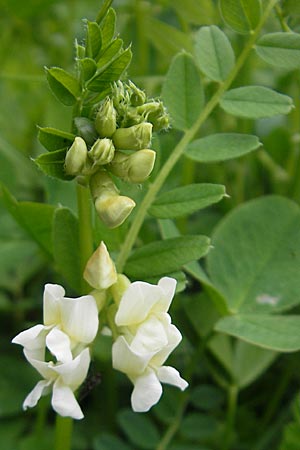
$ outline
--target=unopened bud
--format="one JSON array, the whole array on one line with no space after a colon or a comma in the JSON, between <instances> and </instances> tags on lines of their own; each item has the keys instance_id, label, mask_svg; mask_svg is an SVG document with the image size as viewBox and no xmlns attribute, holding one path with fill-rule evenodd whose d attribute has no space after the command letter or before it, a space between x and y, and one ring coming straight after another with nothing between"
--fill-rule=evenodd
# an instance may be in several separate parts
<instances>
[{"instance_id":1,"label":"unopened bud","mask_svg":"<svg viewBox=\"0 0 300 450\"><path fill-rule=\"evenodd\" d=\"M66 174L74 176L78 175L81 171L85 164L87 157L87 147L85 141L80 137L76 137L71 147L67 152L65 160L65 170Z\"/></svg>"},{"instance_id":2,"label":"unopened bud","mask_svg":"<svg viewBox=\"0 0 300 450\"><path fill-rule=\"evenodd\" d=\"M97 139L97 140L94 144L89 152L89 155L94 163L94 165L104 165L110 163L113 159L115 151L115 148L111 140L107 138L102 138L104 139Z\"/></svg>"},{"instance_id":3,"label":"unopened bud","mask_svg":"<svg viewBox=\"0 0 300 450\"><path fill-rule=\"evenodd\" d=\"M126 219L130 214L132 210L135 206L135 202L129 197L109 194L104 194L96 199L95 203L95 207L98 214L101 220L110 228L115 228L121 225Z\"/></svg>"},{"instance_id":4,"label":"unopened bud","mask_svg":"<svg viewBox=\"0 0 300 450\"><path fill-rule=\"evenodd\" d=\"M153 124L153 131L159 131L163 129L167 129L169 126L169 116L166 109L161 101L153 101L142 105L137 108L138 113L142 115L147 121Z\"/></svg>"},{"instance_id":5,"label":"unopened bud","mask_svg":"<svg viewBox=\"0 0 300 450\"><path fill-rule=\"evenodd\" d=\"M112 137L114 144L117 149L130 150L140 150L144 148L148 148L150 146L152 134L152 123L145 122L126 128L118 128Z\"/></svg>"},{"instance_id":6,"label":"unopened bud","mask_svg":"<svg viewBox=\"0 0 300 450\"><path fill-rule=\"evenodd\" d=\"M98 310L98 312L102 312L101 311L105 305L108 298L108 291L106 290L100 290L96 289L92 291L88 294L93 296L96 302Z\"/></svg>"},{"instance_id":7,"label":"unopened bud","mask_svg":"<svg viewBox=\"0 0 300 450\"><path fill-rule=\"evenodd\" d=\"M98 137L94 124L92 121L85 117L76 117L74 120L75 125L78 131L78 134L84 139L87 144L87 145L91 145L95 142Z\"/></svg>"},{"instance_id":8,"label":"unopened bud","mask_svg":"<svg viewBox=\"0 0 300 450\"><path fill-rule=\"evenodd\" d=\"M147 98L145 92L138 88L130 79L127 85L130 97L130 102L132 106L137 106L142 105L146 102Z\"/></svg>"},{"instance_id":9,"label":"unopened bud","mask_svg":"<svg viewBox=\"0 0 300 450\"><path fill-rule=\"evenodd\" d=\"M108 137L108 138L112 136L116 130L116 111L113 105L113 101L108 97L101 106L96 116L95 123L95 127L100 137Z\"/></svg>"},{"instance_id":10,"label":"unopened bud","mask_svg":"<svg viewBox=\"0 0 300 450\"><path fill-rule=\"evenodd\" d=\"M156 155L155 151L148 149L144 149L134 153L130 155L127 155L121 152L116 152L115 157L109 167L112 173L125 181L132 183L142 183L148 178L152 171L154 166Z\"/></svg>"},{"instance_id":11,"label":"unopened bud","mask_svg":"<svg viewBox=\"0 0 300 450\"><path fill-rule=\"evenodd\" d=\"M129 279L123 274L117 274L117 281L111 286L110 291L117 306L118 306L123 295L131 283Z\"/></svg>"},{"instance_id":12,"label":"unopened bud","mask_svg":"<svg viewBox=\"0 0 300 450\"><path fill-rule=\"evenodd\" d=\"M114 284L117 280L117 275L115 266L103 241L101 243L97 249L92 255L88 261L83 275L84 279L88 282L88 284L96 289L103 290L107 289Z\"/></svg>"},{"instance_id":13,"label":"unopened bud","mask_svg":"<svg viewBox=\"0 0 300 450\"><path fill-rule=\"evenodd\" d=\"M90 188L93 198L95 199L99 197L104 193L112 195L118 195L119 191L115 185L113 181L109 175L105 170L100 170L91 176L90 181Z\"/></svg>"}]
</instances>

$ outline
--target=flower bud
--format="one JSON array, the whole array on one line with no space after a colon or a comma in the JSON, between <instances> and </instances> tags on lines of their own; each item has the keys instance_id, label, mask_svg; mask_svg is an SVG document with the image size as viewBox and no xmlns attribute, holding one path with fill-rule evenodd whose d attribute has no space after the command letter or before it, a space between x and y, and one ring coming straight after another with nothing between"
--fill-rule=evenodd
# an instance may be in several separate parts
<instances>
[{"instance_id":1,"label":"flower bud","mask_svg":"<svg viewBox=\"0 0 300 450\"><path fill-rule=\"evenodd\" d=\"M116 152L114 158L109 167L112 173L125 181L132 183L142 183L148 178L151 173L153 169L156 156L155 151L148 149L144 149L130 155L127 155L121 152Z\"/></svg>"},{"instance_id":2,"label":"flower bud","mask_svg":"<svg viewBox=\"0 0 300 450\"><path fill-rule=\"evenodd\" d=\"M96 116L95 123L95 127L100 137L108 137L108 138L112 136L116 130L116 111L113 105L113 101L108 97L101 106Z\"/></svg>"},{"instance_id":3,"label":"flower bud","mask_svg":"<svg viewBox=\"0 0 300 450\"><path fill-rule=\"evenodd\" d=\"M167 129L169 126L169 116L166 109L161 101L153 101L142 105L137 108L138 113L144 116L145 120L153 124L153 131L159 131L163 129Z\"/></svg>"},{"instance_id":4,"label":"flower bud","mask_svg":"<svg viewBox=\"0 0 300 450\"><path fill-rule=\"evenodd\" d=\"M96 140L98 137L94 124L92 121L85 117L77 117L74 119L74 123L78 131L78 133L85 141L89 146L93 144Z\"/></svg>"},{"instance_id":5,"label":"flower bud","mask_svg":"<svg viewBox=\"0 0 300 450\"><path fill-rule=\"evenodd\" d=\"M146 102L147 98L145 92L138 88L130 79L127 85L130 97L130 102L132 106L137 106L142 105Z\"/></svg>"},{"instance_id":6,"label":"flower bud","mask_svg":"<svg viewBox=\"0 0 300 450\"><path fill-rule=\"evenodd\" d=\"M87 281L89 285L96 289L103 290L107 289L114 284L117 280L117 274L115 266L109 254L105 244L101 242L98 248L92 255L88 261L84 271L83 277Z\"/></svg>"},{"instance_id":7,"label":"flower bud","mask_svg":"<svg viewBox=\"0 0 300 450\"><path fill-rule=\"evenodd\" d=\"M88 294L91 295L95 299L97 306L98 312L101 312L106 303L106 302L108 298L108 291L106 290L100 290L96 289L92 291Z\"/></svg>"},{"instance_id":8,"label":"flower bud","mask_svg":"<svg viewBox=\"0 0 300 450\"><path fill-rule=\"evenodd\" d=\"M115 148L111 140L107 138L102 138L104 139L97 139L97 140L94 144L89 152L89 155L93 161L96 166L104 165L110 163L113 159L115 151Z\"/></svg>"},{"instance_id":9,"label":"flower bud","mask_svg":"<svg viewBox=\"0 0 300 450\"><path fill-rule=\"evenodd\" d=\"M140 150L144 148L148 148L150 146L152 134L152 123L144 122L127 128L121 128L117 129L112 138L114 144L117 149L132 150Z\"/></svg>"},{"instance_id":10,"label":"flower bud","mask_svg":"<svg viewBox=\"0 0 300 450\"><path fill-rule=\"evenodd\" d=\"M111 286L110 291L117 306L118 306L123 295L131 283L129 279L123 274L117 274L117 281Z\"/></svg>"},{"instance_id":11,"label":"flower bud","mask_svg":"<svg viewBox=\"0 0 300 450\"><path fill-rule=\"evenodd\" d=\"M93 198L95 199L104 194L102 193L113 195L118 195L119 191L113 182L113 181L109 175L105 170L100 170L93 174L90 180L90 187Z\"/></svg>"},{"instance_id":12,"label":"flower bud","mask_svg":"<svg viewBox=\"0 0 300 450\"><path fill-rule=\"evenodd\" d=\"M66 174L75 176L79 174L84 166L87 158L87 147L85 141L80 137L76 137L71 147L67 152L65 160L65 170Z\"/></svg>"},{"instance_id":13,"label":"flower bud","mask_svg":"<svg viewBox=\"0 0 300 450\"><path fill-rule=\"evenodd\" d=\"M135 206L135 202L129 197L109 194L104 194L96 199L95 203L95 207L98 214L101 220L110 228L115 228L121 225L126 219L130 214L132 210Z\"/></svg>"}]
</instances>

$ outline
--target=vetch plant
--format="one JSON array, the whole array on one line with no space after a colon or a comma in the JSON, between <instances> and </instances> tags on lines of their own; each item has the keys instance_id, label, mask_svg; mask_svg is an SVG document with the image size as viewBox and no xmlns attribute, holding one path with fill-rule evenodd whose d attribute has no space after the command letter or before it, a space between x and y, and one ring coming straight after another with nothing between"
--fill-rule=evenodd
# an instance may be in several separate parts
<instances>
[{"instance_id":1,"label":"vetch plant","mask_svg":"<svg viewBox=\"0 0 300 450\"><path fill-rule=\"evenodd\" d=\"M39 126L38 139L46 151L33 158L41 181L38 198L49 198L49 203L17 200L3 184L1 191L4 207L44 254L37 273L31 274L31 290L24 281L24 292L36 297L36 279L46 281L43 298L43 324L33 316L27 321L27 310L18 306L21 289L17 292L14 343L22 346L25 358L41 377L33 389L30 384L22 407L38 417L33 450L48 427L48 397L57 416L55 441L44 445L60 450L72 448L72 420L86 419L73 430L78 450L119 450L272 449L288 415L277 415L286 397L293 406L294 422L285 430L279 450L287 449L296 434L300 446L296 388L290 392L297 360L280 354L300 351L299 280L300 210L294 199L299 200L299 96L300 38L293 20L294 1L188 0L184 8L180 2L121 2L131 20L135 20L139 44L134 69L129 68L135 43L127 45L116 31L116 13L111 0L104 0L95 20L84 20L84 39L75 41L75 62L73 70L57 67L45 68L49 88L62 106L62 127ZM254 392L254 383L260 376L265 395ZM169 24L160 20L166 12L173 15ZM66 124L67 108L72 108L71 123ZM122 408L129 403L130 382L132 410ZM113 436L117 424L123 432ZM170 23L179 23L182 29L175 29ZM3 289L9 290L12 283L6 282ZM31 249L23 269L32 257ZM275 396L272 382L278 383ZM252 384L253 394L245 389ZM288 371L281 368L287 361Z\"/></svg>"}]
</instances>

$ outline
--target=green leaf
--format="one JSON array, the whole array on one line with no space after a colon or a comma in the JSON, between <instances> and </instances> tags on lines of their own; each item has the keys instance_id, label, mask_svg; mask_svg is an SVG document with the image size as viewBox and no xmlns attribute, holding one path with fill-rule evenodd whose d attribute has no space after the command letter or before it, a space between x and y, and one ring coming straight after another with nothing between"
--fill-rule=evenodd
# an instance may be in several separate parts
<instances>
[{"instance_id":1,"label":"green leaf","mask_svg":"<svg viewBox=\"0 0 300 450\"><path fill-rule=\"evenodd\" d=\"M111 42L115 34L116 20L116 14L113 8L110 8L107 13L101 24L101 26L102 48L105 49Z\"/></svg>"},{"instance_id":2,"label":"green leaf","mask_svg":"<svg viewBox=\"0 0 300 450\"><path fill-rule=\"evenodd\" d=\"M94 75L97 69L97 67L96 63L93 59L89 58L84 58L77 61L79 62L81 74L84 81L87 81L91 79Z\"/></svg>"},{"instance_id":3,"label":"green leaf","mask_svg":"<svg viewBox=\"0 0 300 450\"><path fill-rule=\"evenodd\" d=\"M81 257L79 247L79 229L78 220L68 208L57 208L54 215L53 232L54 260L58 271L67 281L71 288L78 292L80 291L80 287L82 275L80 265Z\"/></svg>"},{"instance_id":4,"label":"green leaf","mask_svg":"<svg viewBox=\"0 0 300 450\"><path fill-rule=\"evenodd\" d=\"M96 58L101 49L102 42L102 38L101 31L99 25L95 22L93 22L87 21L86 38L86 53L87 57L92 58Z\"/></svg>"},{"instance_id":5,"label":"green leaf","mask_svg":"<svg viewBox=\"0 0 300 450\"><path fill-rule=\"evenodd\" d=\"M104 0L104 1L99 12L97 16L96 22L100 25L106 15L113 1L114 0Z\"/></svg>"},{"instance_id":6,"label":"green leaf","mask_svg":"<svg viewBox=\"0 0 300 450\"><path fill-rule=\"evenodd\" d=\"M123 46L123 40L118 38L118 39L113 40L113 42L101 53L97 63L97 67L101 69L109 63L113 61L119 54L120 53Z\"/></svg>"},{"instance_id":7,"label":"green leaf","mask_svg":"<svg viewBox=\"0 0 300 450\"><path fill-rule=\"evenodd\" d=\"M210 240L205 236L186 236L182 237L179 237L153 242L135 250L128 259L125 270L129 277L142 278L148 276L162 275L177 271L185 264L191 261L196 260L205 255L209 249Z\"/></svg>"},{"instance_id":8,"label":"green leaf","mask_svg":"<svg viewBox=\"0 0 300 450\"><path fill-rule=\"evenodd\" d=\"M198 162L206 162L204 163L212 162L223 161L245 155L246 154L258 148L261 144L256 136L243 134L231 133L218 133L220 134L211 135L194 141L188 145L185 152L185 156Z\"/></svg>"},{"instance_id":9,"label":"green leaf","mask_svg":"<svg viewBox=\"0 0 300 450\"><path fill-rule=\"evenodd\" d=\"M295 16L300 15L300 4L298 0L283 0L282 5L283 13L286 15L290 15Z\"/></svg>"},{"instance_id":10,"label":"green leaf","mask_svg":"<svg viewBox=\"0 0 300 450\"><path fill-rule=\"evenodd\" d=\"M50 87L54 94L60 102L67 106L71 106L75 104L77 100L81 93L81 89L78 80L70 74L61 68L57 67L49 68L51 69L46 68L47 79Z\"/></svg>"},{"instance_id":11,"label":"green leaf","mask_svg":"<svg viewBox=\"0 0 300 450\"><path fill-rule=\"evenodd\" d=\"M38 138L41 144L50 152L71 146L76 136L73 134L56 129L47 127L43 128L39 127Z\"/></svg>"},{"instance_id":12,"label":"green leaf","mask_svg":"<svg viewBox=\"0 0 300 450\"><path fill-rule=\"evenodd\" d=\"M185 53L179 53L173 60L165 79L162 90L162 96L172 120L172 125L179 130L185 130L189 128L193 125L200 113L204 104L204 94L200 77L198 70L191 56Z\"/></svg>"},{"instance_id":13,"label":"green leaf","mask_svg":"<svg viewBox=\"0 0 300 450\"><path fill-rule=\"evenodd\" d=\"M112 82L117 81L128 67L131 61L132 55L131 49L128 48L119 56L103 70L95 75L87 84L88 89L94 92L100 92L104 91L109 88Z\"/></svg>"},{"instance_id":14,"label":"green leaf","mask_svg":"<svg viewBox=\"0 0 300 450\"><path fill-rule=\"evenodd\" d=\"M133 444L141 449L147 449L151 450L156 447L159 441L159 434L157 428L151 420L149 416L139 414L135 413L130 410L124 410L118 413L117 419L123 431Z\"/></svg>"},{"instance_id":15,"label":"green leaf","mask_svg":"<svg viewBox=\"0 0 300 450\"><path fill-rule=\"evenodd\" d=\"M272 350L282 352L292 352L300 350L300 316L292 315L287 315L249 314L237 314L239 315L225 317L219 320L215 326L215 330L224 333L237 337L251 344Z\"/></svg>"},{"instance_id":16,"label":"green leaf","mask_svg":"<svg viewBox=\"0 0 300 450\"><path fill-rule=\"evenodd\" d=\"M220 388L213 385L203 384L192 389L190 398L191 404L198 409L206 411L211 411L220 408L224 402L225 398L224 392Z\"/></svg>"},{"instance_id":17,"label":"green leaf","mask_svg":"<svg viewBox=\"0 0 300 450\"><path fill-rule=\"evenodd\" d=\"M280 114L286 114L290 112L293 106L292 99L271 89L260 86L246 86L227 91L220 100L220 106L227 112L235 116L256 119L266 117L271 117Z\"/></svg>"},{"instance_id":18,"label":"green leaf","mask_svg":"<svg viewBox=\"0 0 300 450\"><path fill-rule=\"evenodd\" d=\"M95 438L93 442L93 450L131 450L131 447L130 447L119 439L113 435L107 434L108 433L104 433L100 436Z\"/></svg>"},{"instance_id":19,"label":"green leaf","mask_svg":"<svg viewBox=\"0 0 300 450\"><path fill-rule=\"evenodd\" d=\"M292 422L288 424L284 427L283 437L279 450L298 450L299 448L300 436L300 430L298 421L296 422Z\"/></svg>"},{"instance_id":20,"label":"green leaf","mask_svg":"<svg viewBox=\"0 0 300 450\"><path fill-rule=\"evenodd\" d=\"M177 188L162 194L154 201L149 211L151 215L162 219L180 217L190 214L220 201L225 196L225 187L221 185L202 183L204 184L193 184L186 186Z\"/></svg>"},{"instance_id":21,"label":"green leaf","mask_svg":"<svg viewBox=\"0 0 300 450\"><path fill-rule=\"evenodd\" d=\"M235 56L230 42L224 32L216 26L212 25L213 26L203 27L196 33L195 38L194 52L195 54L195 60L202 72L209 78L214 81L224 81L228 76L235 64Z\"/></svg>"},{"instance_id":22,"label":"green leaf","mask_svg":"<svg viewBox=\"0 0 300 450\"><path fill-rule=\"evenodd\" d=\"M217 21L217 13L211 0L185 0L184 7L183 9L182 4L182 0L173 0L170 5L173 9L174 8L178 16L183 18L187 22L195 25L212 24Z\"/></svg>"},{"instance_id":23,"label":"green leaf","mask_svg":"<svg viewBox=\"0 0 300 450\"><path fill-rule=\"evenodd\" d=\"M64 167L66 153L68 149L62 149L42 154L35 159L34 160L35 164L48 176L64 180L70 180L73 178L65 174Z\"/></svg>"},{"instance_id":24,"label":"green leaf","mask_svg":"<svg viewBox=\"0 0 300 450\"><path fill-rule=\"evenodd\" d=\"M288 69L296 69L300 67L300 35L295 33L278 32L264 35L257 41L256 48L256 52L263 60L272 65Z\"/></svg>"},{"instance_id":25,"label":"green leaf","mask_svg":"<svg viewBox=\"0 0 300 450\"><path fill-rule=\"evenodd\" d=\"M271 313L286 310L300 303L300 254L298 250L300 246L300 210L297 204L285 198L277 196L268 196L253 200L237 208L222 220L214 231L212 238L213 249L209 254L207 260L207 267L209 276L213 284L225 299L229 310L233 313Z\"/></svg>"},{"instance_id":26,"label":"green leaf","mask_svg":"<svg viewBox=\"0 0 300 450\"><path fill-rule=\"evenodd\" d=\"M55 208L54 206L46 204L27 202L17 202L15 198L4 188L2 188L3 199L7 209L17 222L40 246L48 255L52 255L52 224Z\"/></svg>"},{"instance_id":27,"label":"green leaf","mask_svg":"<svg viewBox=\"0 0 300 450\"><path fill-rule=\"evenodd\" d=\"M256 28L260 20L261 14L261 0L219 0L220 10L223 18L227 25L231 28L238 33L243 34L247 34Z\"/></svg>"},{"instance_id":28,"label":"green leaf","mask_svg":"<svg viewBox=\"0 0 300 450\"><path fill-rule=\"evenodd\" d=\"M183 436L188 439L200 441L206 440L213 437L216 433L218 429L218 423L214 417L199 413L191 413L186 415L183 419L181 424L180 431Z\"/></svg>"}]
</instances>

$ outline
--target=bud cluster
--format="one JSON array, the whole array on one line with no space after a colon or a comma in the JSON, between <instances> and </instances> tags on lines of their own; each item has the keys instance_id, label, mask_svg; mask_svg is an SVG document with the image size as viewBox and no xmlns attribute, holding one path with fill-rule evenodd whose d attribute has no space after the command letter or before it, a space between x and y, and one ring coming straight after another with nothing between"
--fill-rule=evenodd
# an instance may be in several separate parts
<instances>
[{"instance_id":1,"label":"bud cluster","mask_svg":"<svg viewBox=\"0 0 300 450\"><path fill-rule=\"evenodd\" d=\"M150 149L152 136L152 132L168 128L169 122L168 115L161 101L147 100L146 94L131 82L125 83L119 81L113 84L111 96L107 96L98 107L94 121L84 117L77 117L74 121L78 135L67 152L65 160L65 171L67 175L88 177L90 181L90 186L96 210L101 220L110 228L115 228L122 224L135 206L135 202L128 197L120 195L111 175L129 183L143 183L149 176L153 169L156 155L155 151Z\"/></svg>"}]
</instances>

